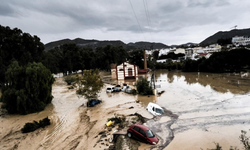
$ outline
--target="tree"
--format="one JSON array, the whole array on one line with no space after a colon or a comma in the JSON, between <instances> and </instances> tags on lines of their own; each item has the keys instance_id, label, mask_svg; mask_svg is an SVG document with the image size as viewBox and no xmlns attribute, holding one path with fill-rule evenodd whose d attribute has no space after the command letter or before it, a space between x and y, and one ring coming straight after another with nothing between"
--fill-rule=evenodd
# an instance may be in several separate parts
<instances>
[{"instance_id":1,"label":"tree","mask_svg":"<svg viewBox=\"0 0 250 150\"><path fill-rule=\"evenodd\" d=\"M19 66L19 62L15 61L8 67L5 77L6 81L4 85L3 84L1 101L4 103L3 107L7 109L8 112L13 114L15 113L22 114L26 114L41 111L51 102L53 97L51 94L52 90L52 86L54 79L49 70L45 67L44 67L42 63L30 63L25 66Z\"/></svg>"},{"instance_id":2,"label":"tree","mask_svg":"<svg viewBox=\"0 0 250 150\"><path fill-rule=\"evenodd\" d=\"M98 96L97 94L99 93L104 84L103 83L99 74L99 71L97 70L84 70L83 75L81 76L78 75L76 79L77 89L76 93L80 96L85 96L83 97L89 100L91 98L97 98Z\"/></svg>"},{"instance_id":3,"label":"tree","mask_svg":"<svg viewBox=\"0 0 250 150\"><path fill-rule=\"evenodd\" d=\"M139 94L144 95L153 95L153 91L151 85L150 87L149 81L146 80L148 79L142 78L141 78L137 81L136 86L137 90Z\"/></svg>"},{"instance_id":4,"label":"tree","mask_svg":"<svg viewBox=\"0 0 250 150\"><path fill-rule=\"evenodd\" d=\"M153 54L152 54L154 59L157 60L158 60L159 56L159 51L154 51Z\"/></svg>"},{"instance_id":5,"label":"tree","mask_svg":"<svg viewBox=\"0 0 250 150\"><path fill-rule=\"evenodd\" d=\"M144 63L143 58L144 60L144 54L143 50L137 50L139 51L134 51L130 53L129 61L131 64L135 64L136 65L140 67L138 68L144 68Z\"/></svg>"},{"instance_id":6,"label":"tree","mask_svg":"<svg viewBox=\"0 0 250 150\"><path fill-rule=\"evenodd\" d=\"M8 66L15 60L21 65L26 65L30 62L41 62L44 48L43 42L42 44L37 36L31 36L31 35L27 33L23 33L20 29L15 28L13 29L8 28L10 27L5 27L0 25L0 84L5 82L5 80L4 76Z\"/></svg>"}]
</instances>

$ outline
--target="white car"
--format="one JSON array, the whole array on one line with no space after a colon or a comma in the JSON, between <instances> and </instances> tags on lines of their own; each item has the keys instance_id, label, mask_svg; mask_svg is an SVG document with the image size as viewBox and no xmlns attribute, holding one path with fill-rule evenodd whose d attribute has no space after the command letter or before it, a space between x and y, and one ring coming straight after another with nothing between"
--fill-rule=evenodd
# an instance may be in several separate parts
<instances>
[{"instance_id":1,"label":"white car","mask_svg":"<svg viewBox=\"0 0 250 150\"><path fill-rule=\"evenodd\" d=\"M112 92L112 88L111 87L107 87L106 91L107 93L111 93Z\"/></svg>"},{"instance_id":2,"label":"white car","mask_svg":"<svg viewBox=\"0 0 250 150\"><path fill-rule=\"evenodd\" d=\"M164 112L164 110L158 105L154 103L152 103L150 102L147 107L146 109L155 116L162 115Z\"/></svg>"}]
</instances>

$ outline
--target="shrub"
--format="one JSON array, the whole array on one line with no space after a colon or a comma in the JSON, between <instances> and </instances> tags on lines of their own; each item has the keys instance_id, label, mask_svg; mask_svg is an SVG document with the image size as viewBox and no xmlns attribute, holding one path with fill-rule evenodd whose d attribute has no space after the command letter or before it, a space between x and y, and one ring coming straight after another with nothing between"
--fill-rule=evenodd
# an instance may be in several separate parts
<instances>
[{"instance_id":1,"label":"shrub","mask_svg":"<svg viewBox=\"0 0 250 150\"><path fill-rule=\"evenodd\" d=\"M21 128L22 133L25 133L32 132L41 127L43 128L48 125L50 125L50 119L48 117L44 118L45 119L39 121L39 124L37 121L33 121L33 123L26 123L22 129Z\"/></svg>"},{"instance_id":2,"label":"shrub","mask_svg":"<svg viewBox=\"0 0 250 150\"><path fill-rule=\"evenodd\" d=\"M153 95L153 91L151 85L150 87L149 81L146 81L148 80L144 78L140 78L137 82L136 85L138 93L142 95Z\"/></svg>"}]
</instances>

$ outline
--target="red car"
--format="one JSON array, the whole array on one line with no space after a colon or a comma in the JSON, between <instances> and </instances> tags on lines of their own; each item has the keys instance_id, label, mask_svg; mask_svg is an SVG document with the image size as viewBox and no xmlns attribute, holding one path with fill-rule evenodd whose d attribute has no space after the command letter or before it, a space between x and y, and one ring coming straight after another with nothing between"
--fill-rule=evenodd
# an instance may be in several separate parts
<instances>
[{"instance_id":1,"label":"red car","mask_svg":"<svg viewBox=\"0 0 250 150\"><path fill-rule=\"evenodd\" d=\"M143 125L137 124L133 124L135 125L131 125L127 131L127 134L130 139L132 137L140 141L147 143L153 144L153 145L157 144L159 140L153 133L149 128Z\"/></svg>"}]
</instances>

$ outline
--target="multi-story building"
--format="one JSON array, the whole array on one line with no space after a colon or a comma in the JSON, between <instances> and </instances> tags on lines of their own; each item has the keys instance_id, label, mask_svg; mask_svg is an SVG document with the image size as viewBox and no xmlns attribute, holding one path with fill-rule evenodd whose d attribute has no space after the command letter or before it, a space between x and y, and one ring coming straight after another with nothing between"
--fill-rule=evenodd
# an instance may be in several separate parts
<instances>
[{"instance_id":1,"label":"multi-story building","mask_svg":"<svg viewBox=\"0 0 250 150\"><path fill-rule=\"evenodd\" d=\"M232 43L236 46L241 46L239 45L245 46L246 45L250 45L250 37L242 36L236 36L232 38Z\"/></svg>"}]
</instances>

